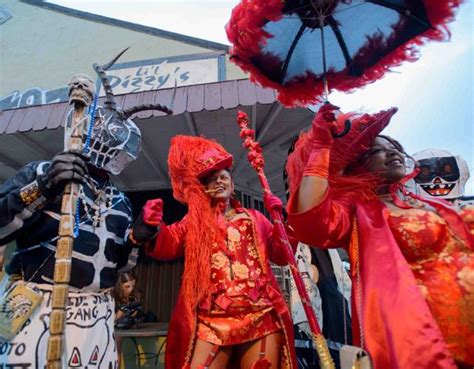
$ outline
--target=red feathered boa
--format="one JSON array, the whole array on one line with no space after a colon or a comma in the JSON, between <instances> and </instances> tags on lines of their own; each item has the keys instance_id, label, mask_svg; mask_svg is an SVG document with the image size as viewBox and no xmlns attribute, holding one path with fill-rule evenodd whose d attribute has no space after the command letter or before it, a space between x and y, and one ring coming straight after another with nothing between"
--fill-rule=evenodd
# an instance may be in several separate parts
<instances>
[{"instance_id":1,"label":"red feathered boa","mask_svg":"<svg viewBox=\"0 0 474 369\"><path fill-rule=\"evenodd\" d=\"M226 26L226 30L229 41L233 44L231 51L231 60L246 72L250 73L250 79L266 87L272 88L278 91L278 101L287 106L303 106L320 102L323 90L322 79L311 72L306 72L294 78L283 86L267 77L251 60L258 56L262 59L262 47L272 35L264 30L265 24L270 21L278 21L283 17L282 10L284 6L284 2L280 0L243 0L233 9L230 21ZM419 48L430 40L440 41L449 39L450 34L446 24L454 19L454 11L464 0L424 0L424 6L432 27L426 31L387 54L375 64L366 69L362 75L357 77L350 76L347 69L339 72L328 70L327 75L328 83L331 89L348 92L380 79L389 70L400 65L405 61L415 62L419 56ZM375 49L382 53L392 46L398 31L395 27L393 36L383 43L380 35L374 35L354 58L360 60L367 55L373 55L370 51ZM274 65L277 70L282 62L272 55L263 55L266 66Z\"/></svg>"}]
</instances>

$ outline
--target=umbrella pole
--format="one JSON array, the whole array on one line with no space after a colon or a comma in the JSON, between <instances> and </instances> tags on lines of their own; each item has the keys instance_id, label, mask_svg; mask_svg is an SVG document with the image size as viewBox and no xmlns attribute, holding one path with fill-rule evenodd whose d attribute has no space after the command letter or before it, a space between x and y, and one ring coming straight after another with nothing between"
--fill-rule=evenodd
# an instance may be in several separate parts
<instances>
[{"instance_id":1,"label":"umbrella pole","mask_svg":"<svg viewBox=\"0 0 474 369\"><path fill-rule=\"evenodd\" d=\"M321 43L322 53L323 75L323 92L326 103L328 101L329 89L328 91L327 71L326 50L325 46L324 29L324 14L321 13L319 16L320 25Z\"/></svg>"},{"instance_id":2,"label":"umbrella pole","mask_svg":"<svg viewBox=\"0 0 474 369\"><path fill-rule=\"evenodd\" d=\"M324 34L324 15L322 12L319 16L320 23L321 37L322 56L323 70L323 90L325 101L325 103L329 103L328 97L329 93L328 86L327 75L326 52ZM344 124L344 130L340 133L333 133L333 138L341 138L345 136L349 131L351 127L351 124L350 120L346 120Z\"/></svg>"},{"instance_id":3,"label":"umbrella pole","mask_svg":"<svg viewBox=\"0 0 474 369\"><path fill-rule=\"evenodd\" d=\"M283 221L280 212L275 210L270 213L271 217L281 239L285 245L285 255L293 277L305 311L312 334L313 344L318 354L321 368L324 369L335 369L334 363L330 355L326 341L323 335L314 312L311 305L311 301L305 288L304 283L298 270L295 257L283 224ZM243 146L249 150L248 157L250 164L256 171L261 185L265 193L272 194L263 170L264 162L261 146L253 139L255 131L248 128L249 119L246 113L239 111L238 113L237 122L240 128L240 136L244 141Z\"/></svg>"}]
</instances>

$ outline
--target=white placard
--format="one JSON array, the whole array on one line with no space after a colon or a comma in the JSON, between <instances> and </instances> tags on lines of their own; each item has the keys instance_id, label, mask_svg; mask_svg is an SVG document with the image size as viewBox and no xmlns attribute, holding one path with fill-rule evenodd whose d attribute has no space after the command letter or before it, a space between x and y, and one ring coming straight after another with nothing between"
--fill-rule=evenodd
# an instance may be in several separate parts
<instances>
[{"instance_id":1,"label":"white placard","mask_svg":"<svg viewBox=\"0 0 474 369\"><path fill-rule=\"evenodd\" d=\"M177 86L184 86L198 84L218 82L218 58L208 58L206 59L183 61L172 61L164 60L148 65L133 66L110 70L106 72L108 76L113 91L115 95L144 91L175 87L175 82ZM104 91L102 87L100 95L104 95Z\"/></svg>"}]
</instances>

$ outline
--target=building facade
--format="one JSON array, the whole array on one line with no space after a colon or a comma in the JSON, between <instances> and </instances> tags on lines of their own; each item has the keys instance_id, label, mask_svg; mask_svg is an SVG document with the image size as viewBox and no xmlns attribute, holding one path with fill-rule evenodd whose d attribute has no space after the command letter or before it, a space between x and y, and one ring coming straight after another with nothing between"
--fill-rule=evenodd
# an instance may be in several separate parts
<instances>
[{"instance_id":1,"label":"building facade","mask_svg":"<svg viewBox=\"0 0 474 369\"><path fill-rule=\"evenodd\" d=\"M246 153L242 147L235 118L238 109L248 112L257 138L264 150L268 178L274 192L283 198L284 192L282 169L291 139L310 123L313 114L305 108L287 109L278 102L273 91L253 85L241 70L229 62L228 46L170 32L79 11L39 1L27 0L0 0L0 46L3 54L0 62L0 183L4 182L26 163L36 160L48 160L56 153L62 151L64 121L67 110L67 81L76 73L94 74L92 63L105 64L124 49L129 48L107 73L119 106L124 107L145 103L173 104L174 113L170 116L151 111L140 113L133 119L141 129L143 138L142 153L114 182L130 196L136 215L148 198L163 197L167 205L165 221L172 222L183 216L186 209L172 199L166 161L170 138L177 134L201 135L219 140L234 156L233 174L238 195L245 205L263 210L258 178L247 162ZM144 258L138 267L140 287L145 299L145 309L154 312L160 321L168 321L177 294L183 265L181 261L170 263L160 263Z\"/></svg>"}]
</instances>

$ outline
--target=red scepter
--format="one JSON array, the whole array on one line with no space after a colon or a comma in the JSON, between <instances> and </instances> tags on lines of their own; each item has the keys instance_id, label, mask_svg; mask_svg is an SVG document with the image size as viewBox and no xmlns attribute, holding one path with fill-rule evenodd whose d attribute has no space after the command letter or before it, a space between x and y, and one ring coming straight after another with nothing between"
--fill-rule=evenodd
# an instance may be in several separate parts
<instances>
[{"instance_id":1,"label":"red scepter","mask_svg":"<svg viewBox=\"0 0 474 369\"><path fill-rule=\"evenodd\" d=\"M324 369L335 369L334 363L331 357L325 340L313 309L302 279L297 268L296 260L285 229L283 225L282 216L278 210L272 210L270 215L284 244L286 245L285 250L286 257L306 314L312 334L313 344L318 354L321 368ZM256 171L264 193L271 195L271 191L263 169L265 164L260 144L253 139L255 131L248 128L249 119L246 113L242 111L238 111L237 122L240 128L240 136L243 140L243 146L249 150L247 157L251 165Z\"/></svg>"}]
</instances>

